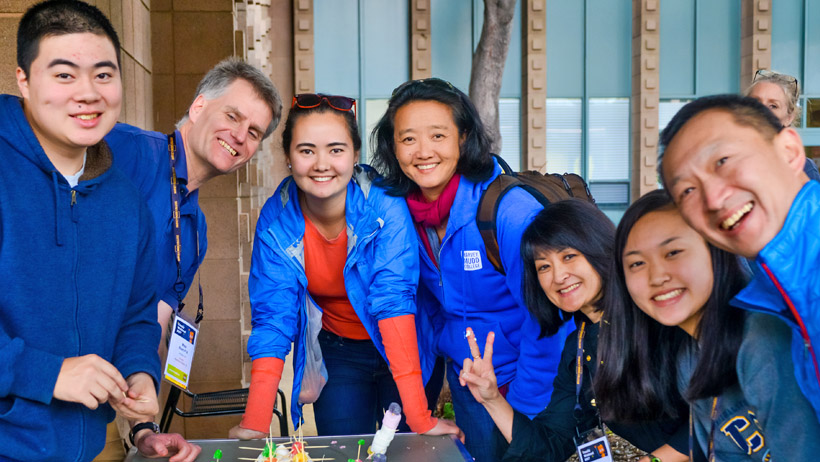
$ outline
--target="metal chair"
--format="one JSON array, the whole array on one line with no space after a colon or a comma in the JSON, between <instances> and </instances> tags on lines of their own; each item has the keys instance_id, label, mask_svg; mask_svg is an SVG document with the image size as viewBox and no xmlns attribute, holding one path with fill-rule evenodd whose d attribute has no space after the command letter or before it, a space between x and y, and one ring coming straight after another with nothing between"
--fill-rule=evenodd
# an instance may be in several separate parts
<instances>
[{"instance_id":1,"label":"metal chair","mask_svg":"<svg viewBox=\"0 0 820 462\"><path fill-rule=\"evenodd\" d=\"M244 414L248 398L249 388L203 393L198 394L172 386L164 407L160 424L160 428L163 433L167 433L174 414L178 415L184 418L210 416ZM277 392L277 398L274 402L273 413L278 417L281 436L288 436L286 400L283 392L280 388ZM182 393L190 398L190 405L187 412L181 410L177 405Z\"/></svg>"}]
</instances>

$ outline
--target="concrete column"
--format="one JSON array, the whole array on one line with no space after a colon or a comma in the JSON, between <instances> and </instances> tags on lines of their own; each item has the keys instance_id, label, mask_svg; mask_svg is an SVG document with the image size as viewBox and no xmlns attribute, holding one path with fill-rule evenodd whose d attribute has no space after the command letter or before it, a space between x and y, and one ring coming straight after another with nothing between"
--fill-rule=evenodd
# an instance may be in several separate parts
<instances>
[{"instance_id":1,"label":"concrete column","mask_svg":"<svg viewBox=\"0 0 820 462\"><path fill-rule=\"evenodd\" d=\"M546 7L545 0L524 0L522 7L522 93L521 97L522 119L522 163L526 169L546 172L549 166L546 154L546 113L545 109L546 97Z\"/></svg>"},{"instance_id":2,"label":"concrete column","mask_svg":"<svg viewBox=\"0 0 820 462\"><path fill-rule=\"evenodd\" d=\"M741 4L741 57L740 88L743 92L750 84L755 72L759 69L771 69L771 27L772 21L771 0L743 0Z\"/></svg>"},{"instance_id":3,"label":"concrete column","mask_svg":"<svg viewBox=\"0 0 820 462\"><path fill-rule=\"evenodd\" d=\"M295 94L313 92L315 87L314 68L314 57L313 0L294 0L293 13L293 28L294 36L293 40L294 74L294 90Z\"/></svg>"},{"instance_id":4,"label":"concrete column","mask_svg":"<svg viewBox=\"0 0 820 462\"><path fill-rule=\"evenodd\" d=\"M658 132L659 78L659 16L660 0L633 0L632 80L631 119L632 163L631 200L635 200L642 195L657 188L657 175L656 171Z\"/></svg>"},{"instance_id":5,"label":"concrete column","mask_svg":"<svg viewBox=\"0 0 820 462\"><path fill-rule=\"evenodd\" d=\"M411 79L415 80L432 77L431 54L431 15L430 0L410 0L411 32Z\"/></svg>"}]
</instances>

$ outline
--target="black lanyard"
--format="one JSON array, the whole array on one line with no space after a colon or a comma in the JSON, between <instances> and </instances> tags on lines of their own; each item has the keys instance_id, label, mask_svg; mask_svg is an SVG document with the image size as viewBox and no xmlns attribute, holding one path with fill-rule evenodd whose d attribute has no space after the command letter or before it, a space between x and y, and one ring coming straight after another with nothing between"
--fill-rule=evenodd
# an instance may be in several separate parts
<instances>
[{"instance_id":1,"label":"black lanyard","mask_svg":"<svg viewBox=\"0 0 820 462\"><path fill-rule=\"evenodd\" d=\"M719 397L713 397L712 407L710 415L711 425L709 439L707 459L711 462L715 462L714 440L716 427L717 410L719 402ZM693 456L694 436L694 425L693 421L694 411L694 407L690 404L689 429L689 452L690 460L694 460Z\"/></svg>"},{"instance_id":2,"label":"black lanyard","mask_svg":"<svg viewBox=\"0 0 820 462\"><path fill-rule=\"evenodd\" d=\"M171 174L171 197L173 212L174 246L175 259L177 270L177 279L174 285L174 289L177 295L178 305L177 311L182 311L185 305L182 301L185 288L185 284L182 280L181 257L181 252L182 248L181 241L180 209L181 197L175 171L176 152L175 137L173 133L168 135L168 146ZM203 293L200 280L199 285L199 302L195 322L198 324L202 319L204 315L203 300ZM196 261L199 262L199 242L198 225L195 230L197 236L196 255Z\"/></svg>"},{"instance_id":3,"label":"black lanyard","mask_svg":"<svg viewBox=\"0 0 820 462\"><path fill-rule=\"evenodd\" d=\"M576 356L576 391L575 393L576 401L573 413L575 418L576 423L575 427L577 440L575 440L576 446L580 445L585 436L594 431L594 429L587 431L582 435L579 429L580 425L580 421L583 413L580 403L581 396L581 391L583 383L583 367L584 339L586 332L586 321L582 321L578 330ZM603 423L598 413L598 425L603 436L605 433Z\"/></svg>"}]
</instances>

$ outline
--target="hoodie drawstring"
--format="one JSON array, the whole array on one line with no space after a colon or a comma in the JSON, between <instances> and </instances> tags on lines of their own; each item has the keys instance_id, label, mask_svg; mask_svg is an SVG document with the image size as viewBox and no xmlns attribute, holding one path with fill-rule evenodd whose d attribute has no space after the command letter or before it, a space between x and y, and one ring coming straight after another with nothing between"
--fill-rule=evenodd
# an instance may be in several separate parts
<instances>
[{"instance_id":1,"label":"hoodie drawstring","mask_svg":"<svg viewBox=\"0 0 820 462\"><path fill-rule=\"evenodd\" d=\"M57 170L52 170L53 189L54 195L55 217L55 241L58 246L62 246L64 244L61 240L60 216L59 199L59 186L57 174Z\"/></svg>"}]
</instances>

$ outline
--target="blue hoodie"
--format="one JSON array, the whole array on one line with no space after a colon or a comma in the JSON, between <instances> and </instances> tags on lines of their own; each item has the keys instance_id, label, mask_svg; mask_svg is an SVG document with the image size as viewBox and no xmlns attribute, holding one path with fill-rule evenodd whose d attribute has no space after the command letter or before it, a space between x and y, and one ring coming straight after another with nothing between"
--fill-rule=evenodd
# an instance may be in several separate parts
<instances>
[{"instance_id":1,"label":"blue hoodie","mask_svg":"<svg viewBox=\"0 0 820 462\"><path fill-rule=\"evenodd\" d=\"M288 176L264 205L256 229L249 283L253 327L247 349L251 358L272 357L284 359L293 345L294 380L291 411L295 427L300 422L302 404L314 402L327 377L317 338L321 325L321 310L307 291L308 282L305 274L303 240L305 224L298 198L298 188L292 178ZM379 320L410 314L415 315L423 381L428 381L436 356L432 351L433 328L428 315L416 312L415 295L418 278L418 257L415 233L404 199L389 196L371 181L372 169L364 165L357 168L347 188L345 209L348 243L347 258L343 272L345 285L350 302L381 355L387 360L378 325Z\"/></svg>"},{"instance_id":2,"label":"blue hoodie","mask_svg":"<svg viewBox=\"0 0 820 462\"><path fill-rule=\"evenodd\" d=\"M54 387L64 358L95 354L112 363L125 378L137 372L148 372L157 382L160 369L156 346L159 342L153 269L152 224L150 213L129 181L111 166L111 156L104 142L88 149L85 172L73 190L47 157L25 117L19 98L6 94L0 97L0 150L3 154L3 167L0 171L0 273L4 281L0 295L0 455L4 460L47 461L89 461L104 447L106 426L115 413L106 403L94 411L80 404L53 399Z\"/></svg>"},{"instance_id":3,"label":"blue hoodie","mask_svg":"<svg viewBox=\"0 0 820 462\"><path fill-rule=\"evenodd\" d=\"M524 306L522 288L523 267L520 251L522 233L542 207L536 199L521 188L514 188L503 197L498 207L497 224L499 249L506 276L496 271L487 258L483 240L476 224L476 215L481 194L502 171L496 163L493 175L480 184L461 177L439 252L441 271L433 262L419 237L418 242L421 255L419 305L425 312L440 308L443 319L438 345L439 350L452 359L458 373L464 359L471 356L465 335L467 326L472 328L482 349L489 330L494 332L493 363L499 385L509 384L507 399L513 408L532 418L545 408L549 402L565 339L574 329L574 323L568 322L555 335L539 339L540 327Z\"/></svg>"}]
</instances>

